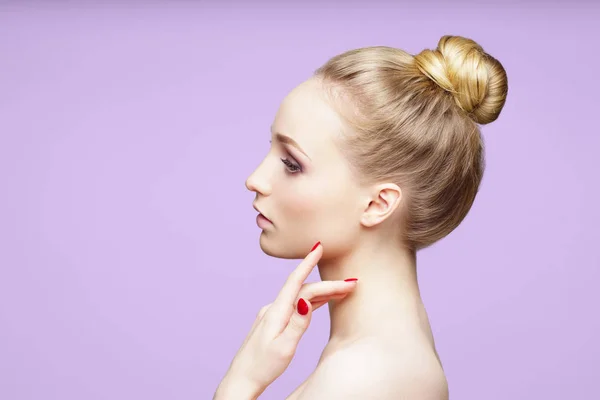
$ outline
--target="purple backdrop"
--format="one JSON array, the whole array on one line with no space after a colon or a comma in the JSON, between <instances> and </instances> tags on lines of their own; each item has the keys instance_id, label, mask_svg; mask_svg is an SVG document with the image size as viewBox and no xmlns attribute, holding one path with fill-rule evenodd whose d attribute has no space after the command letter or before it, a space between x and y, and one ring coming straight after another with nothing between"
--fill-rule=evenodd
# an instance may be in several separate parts
<instances>
[{"instance_id":1,"label":"purple backdrop","mask_svg":"<svg viewBox=\"0 0 600 400\"><path fill-rule=\"evenodd\" d=\"M243 183L269 149L269 126L282 98L328 58L347 49L371 45L394 45L413 53L435 47L442 34L458 34L473 38L506 66L511 90L500 120L484 128L488 164L481 191L468 217L453 234L419 254L420 282L454 400L599 399L599 258L597 248L599 219L598 114L598 46L600 9L589 2L477 6L464 1L445 5L367 5L276 6L274 2L216 6L192 2L77 6L66 3L1 3L0 14L0 398L8 400L41 399L209 399L262 305L270 302L297 261L270 258L260 251L252 194ZM315 365L329 330L325 307L316 314L290 367L260 399L281 399L300 383Z\"/></svg>"}]
</instances>

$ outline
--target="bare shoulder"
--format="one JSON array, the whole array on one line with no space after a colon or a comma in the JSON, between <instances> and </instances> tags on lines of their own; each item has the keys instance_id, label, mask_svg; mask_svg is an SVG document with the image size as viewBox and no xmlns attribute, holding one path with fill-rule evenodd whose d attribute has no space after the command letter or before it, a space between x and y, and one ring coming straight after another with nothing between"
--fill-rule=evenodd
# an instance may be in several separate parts
<instances>
[{"instance_id":1,"label":"bare shoulder","mask_svg":"<svg viewBox=\"0 0 600 400\"><path fill-rule=\"evenodd\" d=\"M366 340L356 343L343 350L329 356L317 369L298 398L316 400L337 398L352 399L393 399L448 400L447 382L442 369L434 353L419 346L398 346L371 340Z\"/></svg>"}]
</instances>

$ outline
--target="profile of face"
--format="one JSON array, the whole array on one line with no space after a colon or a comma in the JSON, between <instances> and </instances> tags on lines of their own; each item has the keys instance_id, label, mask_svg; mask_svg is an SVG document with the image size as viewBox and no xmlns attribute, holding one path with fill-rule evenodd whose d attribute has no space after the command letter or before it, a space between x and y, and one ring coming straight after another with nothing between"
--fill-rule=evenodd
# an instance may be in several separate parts
<instances>
[{"instance_id":1,"label":"profile of face","mask_svg":"<svg viewBox=\"0 0 600 400\"><path fill-rule=\"evenodd\" d=\"M396 251L413 254L451 233L469 212L479 188L485 164L483 142L479 126L496 121L503 107L509 90L506 72L502 64L472 40L464 37L446 35L441 38L435 51L427 49L415 55L391 47L377 46L351 50L331 58L314 72L314 76L294 88L283 100L275 116L271 129L271 146L266 156L246 181L246 187L257 194L252 205L271 222L259 218L261 248L266 254L281 258L303 258L317 240L324 244L320 265L344 265L345 261L366 259Z\"/></svg>"},{"instance_id":2,"label":"profile of face","mask_svg":"<svg viewBox=\"0 0 600 400\"><path fill-rule=\"evenodd\" d=\"M364 212L364 190L353 175L349 162L340 149L338 143L343 127L343 121L327 100L324 90L317 79L311 78L293 89L282 102L271 127L271 146L268 153L253 173L247 178L246 187L257 194L253 204L271 223L263 221L260 242L261 249L267 254L279 258L303 258L318 240L324 244L323 259L335 257L350 251L357 241L361 228L361 217Z\"/></svg>"}]
</instances>

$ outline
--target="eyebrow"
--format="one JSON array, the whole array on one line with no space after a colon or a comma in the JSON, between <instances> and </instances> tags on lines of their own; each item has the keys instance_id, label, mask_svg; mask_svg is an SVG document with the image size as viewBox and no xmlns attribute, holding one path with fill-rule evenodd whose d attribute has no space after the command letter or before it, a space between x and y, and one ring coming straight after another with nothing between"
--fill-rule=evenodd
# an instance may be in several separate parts
<instances>
[{"instance_id":1,"label":"eyebrow","mask_svg":"<svg viewBox=\"0 0 600 400\"><path fill-rule=\"evenodd\" d=\"M309 156L305 153L296 141L290 137L278 132L275 132L274 135L276 140L282 143L290 145L294 147L310 160L312 161Z\"/></svg>"}]
</instances>

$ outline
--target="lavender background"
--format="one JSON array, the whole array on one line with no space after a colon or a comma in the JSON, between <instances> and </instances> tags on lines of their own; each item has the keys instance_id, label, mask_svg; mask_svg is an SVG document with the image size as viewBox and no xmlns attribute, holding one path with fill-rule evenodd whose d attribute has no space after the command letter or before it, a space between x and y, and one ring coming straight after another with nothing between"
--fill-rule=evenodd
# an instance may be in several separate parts
<instances>
[{"instance_id":1,"label":"lavender background","mask_svg":"<svg viewBox=\"0 0 600 400\"><path fill-rule=\"evenodd\" d=\"M347 49L371 45L391 45L413 52L435 47L440 36L451 33L472 37L503 63L508 72L511 93L500 120L484 128L488 165L481 191L470 214L454 233L419 255L421 286L450 386L451 400L561 399L600 399L599 290L599 134L595 118L599 113L598 47L600 7L587 2L442 3L398 4L363 2L287 5L268 2L228 3L182 1L101 5L90 2L0 2L0 398L4 400L45 399L209 399L246 334L260 306L270 302L297 261L273 259L260 251L252 194L243 184L269 148L269 127L281 99L328 58ZM328 335L327 309L317 312L290 368L260 398L283 399L312 371Z\"/></svg>"}]
</instances>

